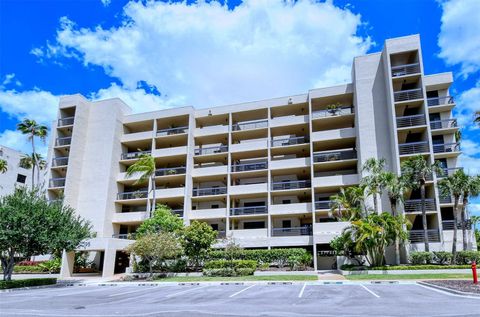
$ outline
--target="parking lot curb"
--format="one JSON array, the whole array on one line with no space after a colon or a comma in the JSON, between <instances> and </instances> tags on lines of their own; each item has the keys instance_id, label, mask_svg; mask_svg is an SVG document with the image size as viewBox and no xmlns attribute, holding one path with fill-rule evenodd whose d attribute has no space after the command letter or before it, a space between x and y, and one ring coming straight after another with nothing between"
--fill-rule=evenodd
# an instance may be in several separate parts
<instances>
[{"instance_id":1,"label":"parking lot curb","mask_svg":"<svg viewBox=\"0 0 480 317\"><path fill-rule=\"evenodd\" d=\"M466 296L472 296L480 298L480 294L467 292L464 292L452 289L445 287L440 286L432 284L422 281L418 281L417 284L436 289L447 292L452 294Z\"/></svg>"},{"instance_id":2,"label":"parking lot curb","mask_svg":"<svg viewBox=\"0 0 480 317\"><path fill-rule=\"evenodd\" d=\"M6 293L20 291L25 290L36 289L55 288L61 288L65 286L65 285L58 284L55 284L51 285L34 286L30 287L23 287L7 289L0 290L0 293Z\"/></svg>"}]
</instances>

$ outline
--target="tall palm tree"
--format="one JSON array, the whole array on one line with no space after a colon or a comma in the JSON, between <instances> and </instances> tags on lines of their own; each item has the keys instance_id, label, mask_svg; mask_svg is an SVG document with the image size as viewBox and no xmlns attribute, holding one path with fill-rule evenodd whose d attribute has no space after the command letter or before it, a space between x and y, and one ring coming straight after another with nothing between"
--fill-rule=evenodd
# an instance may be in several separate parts
<instances>
[{"instance_id":1,"label":"tall palm tree","mask_svg":"<svg viewBox=\"0 0 480 317\"><path fill-rule=\"evenodd\" d=\"M26 169L31 169L32 171L32 189L35 185L34 180L35 171L37 166L40 168L37 171L38 174L40 174L40 171L44 169L46 166L46 162L40 154L36 153L32 153L31 155L25 155L20 159L19 166ZM39 185L38 182L37 185Z\"/></svg>"},{"instance_id":2,"label":"tall palm tree","mask_svg":"<svg viewBox=\"0 0 480 317\"><path fill-rule=\"evenodd\" d=\"M392 213L394 217L398 216L398 210L397 208L399 204L404 202L404 198L406 193L408 189L407 185L403 177L399 177L395 174L391 172L384 172L382 175L382 180L383 186L388 196ZM395 259L396 265L400 265L400 241L399 237L395 237Z\"/></svg>"},{"instance_id":3,"label":"tall palm tree","mask_svg":"<svg viewBox=\"0 0 480 317\"><path fill-rule=\"evenodd\" d=\"M402 174L408 182L408 186L414 189L420 189L421 199L422 225L423 223L424 239L425 251L429 252L428 230L427 226L426 205L426 197L425 190L427 178L434 173L440 174L440 176L443 172L438 161L433 164L428 163L426 159L421 155L417 155L411 158L410 158L402 163Z\"/></svg>"},{"instance_id":4,"label":"tall palm tree","mask_svg":"<svg viewBox=\"0 0 480 317\"><path fill-rule=\"evenodd\" d=\"M480 111L477 111L475 114L474 123L477 123L480 127Z\"/></svg>"},{"instance_id":5,"label":"tall palm tree","mask_svg":"<svg viewBox=\"0 0 480 317\"><path fill-rule=\"evenodd\" d=\"M365 188L362 186L352 186L347 188L341 188L339 193L331 196L330 198L332 202L331 209L332 211L336 211L339 218L346 218L350 221L361 218L365 214L364 205L365 195L364 197Z\"/></svg>"},{"instance_id":6,"label":"tall palm tree","mask_svg":"<svg viewBox=\"0 0 480 317\"><path fill-rule=\"evenodd\" d=\"M382 174L384 171L386 162L384 158L380 159L370 158L365 161L362 167L362 171L365 171L369 173L368 175L362 178L362 182L366 187L368 194L373 196L374 208L376 214L379 214L378 201L378 196L381 192L382 188Z\"/></svg>"},{"instance_id":7,"label":"tall palm tree","mask_svg":"<svg viewBox=\"0 0 480 317\"><path fill-rule=\"evenodd\" d=\"M460 198L463 193L464 189L464 183L466 179L467 175L461 170L457 170L454 174L443 179L438 182L440 192L443 197L452 197L453 195L454 201L453 213L454 231L453 235L452 248L452 263L456 263L457 249L457 232L459 208L459 202Z\"/></svg>"},{"instance_id":8,"label":"tall palm tree","mask_svg":"<svg viewBox=\"0 0 480 317\"><path fill-rule=\"evenodd\" d=\"M0 159L0 173L3 174L7 172L8 170L8 165L6 160L2 159Z\"/></svg>"},{"instance_id":9,"label":"tall palm tree","mask_svg":"<svg viewBox=\"0 0 480 317\"><path fill-rule=\"evenodd\" d=\"M36 155L35 141L35 137L39 137L44 143L48 133L48 129L46 126L37 124L36 120L25 119L17 125L17 129L23 134L28 135L28 139L31 141L33 157ZM34 163L35 163L38 172L37 175L37 186L40 181L40 165L37 159Z\"/></svg>"},{"instance_id":10,"label":"tall palm tree","mask_svg":"<svg viewBox=\"0 0 480 317\"><path fill-rule=\"evenodd\" d=\"M130 177L137 173L140 173L139 178L134 184L139 184L147 182L151 182L152 186L153 194L153 202L149 212L151 217L152 216L156 206L156 201L155 192L156 188L155 179L155 169L156 171L155 161L154 157L149 154L142 154L136 162L132 165L128 167L126 175L128 177Z\"/></svg>"},{"instance_id":11,"label":"tall palm tree","mask_svg":"<svg viewBox=\"0 0 480 317\"><path fill-rule=\"evenodd\" d=\"M467 250L467 238L466 217L467 219L466 207L468 203L469 198L474 197L480 195L480 175L475 176L465 175L464 179L463 188L463 201L461 213L462 232L463 244L463 251ZM463 170L459 170L462 172L463 174Z\"/></svg>"}]
</instances>

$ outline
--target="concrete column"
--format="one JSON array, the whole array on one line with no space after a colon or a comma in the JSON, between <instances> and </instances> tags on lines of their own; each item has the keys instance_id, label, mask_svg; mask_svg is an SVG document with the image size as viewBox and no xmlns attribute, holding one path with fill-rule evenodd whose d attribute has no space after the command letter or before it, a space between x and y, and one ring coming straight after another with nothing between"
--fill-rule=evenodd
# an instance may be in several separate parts
<instances>
[{"instance_id":1,"label":"concrete column","mask_svg":"<svg viewBox=\"0 0 480 317\"><path fill-rule=\"evenodd\" d=\"M60 278L68 278L72 277L75 259L75 253L74 251L66 252L64 249L62 256L61 269L60 274Z\"/></svg>"},{"instance_id":2,"label":"concrete column","mask_svg":"<svg viewBox=\"0 0 480 317\"><path fill-rule=\"evenodd\" d=\"M317 261L318 263L317 254L317 245L314 240L313 247L313 258L314 266L314 270L318 270L318 265Z\"/></svg>"},{"instance_id":3,"label":"concrete column","mask_svg":"<svg viewBox=\"0 0 480 317\"><path fill-rule=\"evenodd\" d=\"M103 278L108 277L110 277L114 275L115 262L116 254L116 249L106 249L104 255L104 259L102 276Z\"/></svg>"}]
</instances>

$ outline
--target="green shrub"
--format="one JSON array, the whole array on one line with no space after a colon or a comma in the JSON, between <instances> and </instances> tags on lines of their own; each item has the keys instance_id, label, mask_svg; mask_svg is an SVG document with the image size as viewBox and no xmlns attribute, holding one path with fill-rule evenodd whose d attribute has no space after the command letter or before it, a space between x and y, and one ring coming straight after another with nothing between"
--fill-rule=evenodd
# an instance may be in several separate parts
<instances>
[{"instance_id":1,"label":"green shrub","mask_svg":"<svg viewBox=\"0 0 480 317\"><path fill-rule=\"evenodd\" d=\"M444 265L451 262L452 258L453 257L451 252L441 251L440 251L433 252L433 254L435 263L442 265Z\"/></svg>"},{"instance_id":2,"label":"green shrub","mask_svg":"<svg viewBox=\"0 0 480 317\"><path fill-rule=\"evenodd\" d=\"M432 263L433 255L431 252L411 252L410 255L410 262L413 264L428 264Z\"/></svg>"},{"instance_id":3,"label":"green shrub","mask_svg":"<svg viewBox=\"0 0 480 317\"><path fill-rule=\"evenodd\" d=\"M249 260L235 260L231 261L223 260L217 260L213 261L209 261L205 263L204 268L205 269L225 269L223 268L241 269L246 268L255 270L257 266L257 261Z\"/></svg>"},{"instance_id":4,"label":"green shrub","mask_svg":"<svg viewBox=\"0 0 480 317\"><path fill-rule=\"evenodd\" d=\"M255 271L255 269L247 268L239 268L235 270L236 274L236 276L242 276L253 275Z\"/></svg>"},{"instance_id":5,"label":"green shrub","mask_svg":"<svg viewBox=\"0 0 480 317\"><path fill-rule=\"evenodd\" d=\"M433 270L456 269L469 269L470 265L427 265L409 265L391 266L369 267L364 266L344 265L340 268L343 270L350 271L373 270L379 270L377 271L384 270Z\"/></svg>"},{"instance_id":6,"label":"green shrub","mask_svg":"<svg viewBox=\"0 0 480 317\"><path fill-rule=\"evenodd\" d=\"M38 278L36 279L28 279L18 280L4 281L0 281L0 289L8 289L13 288L28 287L46 285L51 285L56 284L56 278Z\"/></svg>"},{"instance_id":7,"label":"green shrub","mask_svg":"<svg viewBox=\"0 0 480 317\"><path fill-rule=\"evenodd\" d=\"M300 248L292 248L288 249L273 249L269 250L265 249L250 249L246 250L242 249L238 249L228 254L228 258L232 258L234 260L251 260L256 261L263 264L268 263L269 266L275 265L281 267L286 265L290 256L304 256L305 254L309 254L307 250ZM208 260L216 260L227 259L226 251L220 250L216 250L210 252L208 256Z\"/></svg>"},{"instance_id":8,"label":"green shrub","mask_svg":"<svg viewBox=\"0 0 480 317\"><path fill-rule=\"evenodd\" d=\"M45 271L51 273L56 273L60 272L61 266L61 258L54 258L56 259L51 259L53 260L46 261L38 265L39 267L44 268Z\"/></svg>"},{"instance_id":9,"label":"green shrub","mask_svg":"<svg viewBox=\"0 0 480 317\"><path fill-rule=\"evenodd\" d=\"M44 273L49 271L44 268L45 267L37 266L20 266L16 265L18 266L14 266L14 270L13 272L18 274L27 273Z\"/></svg>"},{"instance_id":10,"label":"green shrub","mask_svg":"<svg viewBox=\"0 0 480 317\"><path fill-rule=\"evenodd\" d=\"M480 262L480 251L461 251L457 253L457 264L471 264L473 261Z\"/></svg>"},{"instance_id":11,"label":"green shrub","mask_svg":"<svg viewBox=\"0 0 480 317\"><path fill-rule=\"evenodd\" d=\"M222 268L218 269L204 269L203 271L203 275L206 276L219 276L226 277L235 276L235 270L231 268Z\"/></svg>"}]
</instances>

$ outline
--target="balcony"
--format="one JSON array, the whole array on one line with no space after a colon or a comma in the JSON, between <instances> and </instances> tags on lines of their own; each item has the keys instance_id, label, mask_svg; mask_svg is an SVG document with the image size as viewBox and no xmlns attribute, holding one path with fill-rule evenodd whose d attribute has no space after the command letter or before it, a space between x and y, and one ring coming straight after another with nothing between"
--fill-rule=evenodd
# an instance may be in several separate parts
<instances>
[{"instance_id":1,"label":"balcony","mask_svg":"<svg viewBox=\"0 0 480 317\"><path fill-rule=\"evenodd\" d=\"M71 137L60 137L55 140L55 146L67 146L71 144Z\"/></svg>"},{"instance_id":2,"label":"balcony","mask_svg":"<svg viewBox=\"0 0 480 317\"><path fill-rule=\"evenodd\" d=\"M418 114L420 115L415 115L398 117L396 120L397 124L397 128L402 128L409 127L426 125L426 121L425 116L424 114Z\"/></svg>"},{"instance_id":3,"label":"balcony","mask_svg":"<svg viewBox=\"0 0 480 317\"><path fill-rule=\"evenodd\" d=\"M463 167L455 167L453 168L443 168L443 174L437 174L438 179L439 178L442 178L447 177L453 175L456 171L461 170L463 170Z\"/></svg>"},{"instance_id":4,"label":"balcony","mask_svg":"<svg viewBox=\"0 0 480 317\"><path fill-rule=\"evenodd\" d=\"M308 142L307 138L303 136L299 136L301 137L292 137L283 139L279 139L271 140L271 146L274 147L280 147L289 146L293 145L304 144Z\"/></svg>"},{"instance_id":5,"label":"balcony","mask_svg":"<svg viewBox=\"0 0 480 317\"><path fill-rule=\"evenodd\" d=\"M144 190L138 190L140 191L122 192L117 194L117 200L123 200L142 199L146 199L148 195L148 191Z\"/></svg>"},{"instance_id":6,"label":"balcony","mask_svg":"<svg viewBox=\"0 0 480 317\"><path fill-rule=\"evenodd\" d=\"M423 99L423 93L421 88L415 88L417 89L403 90L394 92L394 101L397 102L401 102L419 99Z\"/></svg>"},{"instance_id":7,"label":"balcony","mask_svg":"<svg viewBox=\"0 0 480 317\"><path fill-rule=\"evenodd\" d=\"M443 230L454 230L454 220L446 220L442 221L442 226ZM465 225L467 229L467 230L471 230L472 228L473 223L469 220L467 220ZM461 230L462 229L462 225L461 221L457 221L457 229Z\"/></svg>"},{"instance_id":8,"label":"balcony","mask_svg":"<svg viewBox=\"0 0 480 317\"><path fill-rule=\"evenodd\" d=\"M351 224L348 222L324 222L320 223L313 223L313 234L315 237L316 243L330 243L331 240L342 233L343 230Z\"/></svg>"},{"instance_id":9,"label":"balcony","mask_svg":"<svg viewBox=\"0 0 480 317\"><path fill-rule=\"evenodd\" d=\"M113 233L112 238L130 240L134 240L135 238L135 233L129 233L125 234L114 234Z\"/></svg>"},{"instance_id":10,"label":"balcony","mask_svg":"<svg viewBox=\"0 0 480 317\"><path fill-rule=\"evenodd\" d=\"M266 206L250 206L248 207L240 207L230 208L230 215L233 216L237 216L256 215L262 215L267 214L268 210Z\"/></svg>"},{"instance_id":11,"label":"balcony","mask_svg":"<svg viewBox=\"0 0 480 317\"><path fill-rule=\"evenodd\" d=\"M127 160L136 159L146 154L150 154L150 151L136 151L138 152L134 152L122 153L121 156L121 160Z\"/></svg>"},{"instance_id":12,"label":"balcony","mask_svg":"<svg viewBox=\"0 0 480 317\"><path fill-rule=\"evenodd\" d=\"M212 219L225 218L227 214L226 212L226 208L211 208L207 209L195 209L190 211L189 214L189 218L190 220L199 219Z\"/></svg>"},{"instance_id":13,"label":"balcony","mask_svg":"<svg viewBox=\"0 0 480 317\"><path fill-rule=\"evenodd\" d=\"M458 127L456 119L446 119L444 120L431 121L430 123L430 126L432 130L445 129L456 128Z\"/></svg>"},{"instance_id":14,"label":"balcony","mask_svg":"<svg viewBox=\"0 0 480 317\"><path fill-rule=\"evenodd\" d=\"M261 162L257 163L252 163L236 164L231 166L232 172L244 172L251 171L262 170L267 169L268 165L268 163L266 162Z\"/></svg>"},{"instance_id":15,"label":"balcony","mask_svg":"<svg viewBox=\"0 0 480 317\"><path fill-rule=\"evenodd\" d=\"M270 208L269 213L272 215L283 215L304 214L311 213L312 211L312 203L301 202L300 203L280 204L273 204L268 208Z\"/></svg>"},{"instance_id":16,"label":"balcony","mask_svg":"<svg viewBox=\"0 0 480 317\"><path fill-rule=\"evenodd\" d=\"M208 126L201 128L196 128L195 131L195 135L196 137L201 136L215 135L222 134L227 134L229 130L229 126L227 125L216 125L212 126Z\"/></svg>"},{"instance_id":17,"label":"balcony","mask_svg":"<svg viewBox=\"0 0 480 317\"><path fill-rule=\"evenodd\" d=\"M173 209L172 208L171 213L178 216L179 217L183 217L184 215L184 210L182 209Z\"/></svg>"},{"instance_id":18,"label":"balcony","mask_svg":"<svg viewBox=\"0 0 480 317\"><path fill-rule=\"evenodd\" d=\"M443 96L445 97L440 97L428 98L427 101L427 105L430 107L444 105L453 105L455 102L453 96Z\"/></svg>"},{"instance_id":19,"label":"balcony","mask_svg":"<svg viewBox=\"0 0 480 317\"><path fill-rule=\"evenodd\" d=\"M65 185L66 178L51 178L49 181L49 187L52 188L64 187Z\"/></svg>"},{"instance_id":20,"label":"balcony","mask_svg":"<svg viewBox=\"0 0 480 317\"><path fill-rule=\"evenodd\" d=\"M413 142L401 144L399 144L399 154L402 155L406 155L424 153L428 153L429 151L429 145L428 141L422 141L418 142Z\"/></svg>"},{"instance_id":21,"label":"balcony","mask_svg":"<svg viewBox=\"0 0 480 317\"><path fill-rule=\"evenodd\" d=\"M157 130L156 135L158 137L164 136L175 135L180 134L187 133L188 129L188 126L183 126L185 127L178 127L165 129Z\"/></svg>"},{"instance_id":22,"label":"balcony","mask_svg":"<svg viewBox=\"0 0 480 317\"><path fill-rule=\"evenodd\" d=\"M452 196L440 196L439 199L440 204L451 204L453 203L453 199Z\"/></svg>"},{"instance_id":23,"label":"balcony","mask_svg":"<svg viewBox=\"0 0 480 317\"><path fill-rule=\"evenodd\" d=\"M355 159L357 158L357 154L356 150L348 149L346 150L340 150L334 151L320 152L314 153L313 156L314 163L320 163L327 162L344 160Z\"/></svg>"},{"instance_id":24,"label":"balcony","mask_svg":"<svg viewBox=\"0 0 480 317\"><path fill-rule=\"evenodd\" d=\"M232 131L241 131L257 129L266 128L268 127L268 120L259 120L261 121L247 122L241 123L237 123L232 125Z\"/></svg>"},{"instance_id":25,"label":"balcony","mask_svg":"<svg viewBox=\"0 0 480 317\"><path fill-rule=\"evenodd\" d=\"M234 153L239 152L243 152L261 150L266 150L268 146L268 139L264 138L260 139L255 139L245 140L235 144L232 144L230 148L230 152Z\"/></svg>"},{"instance_id":26,"label":"balcony","mask_svg":"<svg viewBox=\"0 0 480 317\"><path fill-rule=\"evenodd\" d=\"M210 188L194 188L193 191L192 195L195 197L204 196L223 195L225 195L227 192L227 187L214 187Z\"/></svg>"},{"instance_id":27,"label":"balcony","mask_svg":"<svg viewBox=\"0 0 480 317\"><path fill-rule=\"evenodd\" d=\"M422 210L422 200L420 199L414 199L410 200L406 200L404 203L404 207L405 213L410 213L421 212ZM432 211L436 211L436 208L435 199L431 198L426 198L425 201L425 210L428 212Z\"/></svg>"},{"instance_id":28,"label":"balcony","mask_svg":"<svg viewBox=\"0 0 480 317\"><path fill-rule=\"evenodd\" d=\"M294 168L299 168L308 167L310 164L310 157L301 157L297 158L289 158L277 159L270 162L270 169L273 170L285 169Z\"/></svg>"},{"instance_id":29,"label":"balcony","mask_svg":"<svg viewBox=\"0 0 480 317\"><path fill-rule=\"evenodd\" d=\"M137 212L130 212L114 213L112 217L112 223L138 223L142 222L149 217L149 213L145 211L139 211Z\"/></svg>"},{"instance_id":30,"label":"balcony","mask_svg":"<svg viewBox=\"0 0 480 317\"><path fill-rule=\"evenodd\" d=\"M356 134L355 128L343 128L339 129L334 129L330 130L318 131L312 133L312 141L315 142L324 141L328 141L342 139L351 139L355 138Z\"/></svg>"},{"instance_id":31,"label":"balcony","mask_svg":"<svg viewBox=\"0 0 480 317\"><path fill-rule=\"evenodd\" d=\"M422 230L413 230L409 231L409 240L413 243L420 243L424 242L424 231ZM440 242L440 234L438 229L428 229L427 232L428 241L431 242Z\"/></svg>"},{"instance_id":32,"label":"balcony","mask_svg":"<svg viewBox=\"0 0 480 317\"><path fill-rule=\"evenodd\" d=\"M167 176L171 176L175 175L184 174L186 173L186 167L182 166L180 167L163 168L155 170L155 175L156 177Z\"/></svg>"},{"instance_id":33,"label":"balcony","mask_svg":"<svg viewBox=\"0 0 480 317\"><path fill-rule=\"evenodd\" d=\"M264 182L258 182L245 184L241 184L235 185L230 187L229 190L230 195L242 196L247 195L255 195L261 193L267 193L268 191L268 186L266 178Z\"/></svg>"},{"instance_id":34,"label":"balcony","mask_svg":"<svg viewBox=\"0 0 480 317\"><path fill-rule=\"evenodd\" d=\"M301 227L281 228L272 228L272 236L297 236L308 235L312 235L312 228L311 226L307 226L305 227Z\"/></svg>"},{"instance_id":35,"label":"balcony","mask_svg":"<svg viewBox=\"0 0 480 317\"><path fill-rule=\"evenodd\" d=\"M193 177L208 176L219 175L223 175L228 173L227 165L200 165L202 166L197 166L193 169L192 174Z\"/></svg>"},{"instance_id":36,"label":"balcony","mask_svg":"<svg viewBox=\"0 0 480 317\"><path fill-rule=\"evenodd\" d=\"M226 145L223 145L219 146L209 147L203 148L199 148L195 149L195 155L197 156L204 155L208 155L215 154L224 153L228 151L228 146Z\"/></svg>"},{"instance_id":37,"label":"balcony","mask_svg":"<svg viewBox=\"0 0 480 317\"><path fill-rule=\"evenodd\" d=\"M315 201L315 209L318 210L330 210L333 204L333 201L329 200L325 200L321 201Z\"/></svg>"},{"instance_id":38,"label":"balcony","mask_svg":"<svg viewBox=\"0 0 480 317\"><path fill-rule=\"evenodd\" d=\"M392 77L399 77L414 74L419 74L420 72L420 64L418 63L413 63L411 64L406 64L402 65L394 66L391 67L391 71Z\"/></svg>"},{"instance_id":39,"label":"balcony","mask_svg":"<svg viewBox=\"0 0 480 317\"><path fill-rule=\"evenodd\" d=\"M445 144L434 144L433 147L433 152L436 153L446 153L459 152L460 150L460 143L447 143Z\"/></svg>"},{"instance_id":40,"label":"balcony","mask_svg":"<svg viewBox=\"0 0 480 317\"><path fill-rule=\"evenodd\" d=\"M318 188L319 187L332 187L345 186L358 185L360 181L360 177L356 170L350 169L352 170L341 170L329 172L319 172L315 173L314 177L313 182L314 187Z\"/></svg>"},{"instance_id":41,"label":"balcony","mask_svg":"<svg viewBox=\"0 0 480 317\"><path fill-rule=\"evenodd\" d=\"M56 167L69 165L68 164L68 157L57 157L52 159L52 167Z\"/></svg>"},{"instance_id":42,"label":"balcony","mask_svg":"<svg viewBox=\"0 0 480 317\"><path fill-rule=\"evenodd\" d=\"M339 116L351 115L354 114L354 110L353 106L348 106L344 107L340 107L331 109L327 109L315 111L312 112L312 119L316 119L323 118Z\"/></svg>"},{"instance_id":43,"label":"balcony","mask_svg":"<svg viewBox=\"0 0 480 317\"><path fill-rule=\"evenodd\" d=\"M220 239L225 239L226 237L226 231L224 230L217 230L217 237L215 238Z\"/></svg>"},{"instance_id":44,"label":"balcony","mask_svg":"<svg viewBox=\"0 0 480 317\"><path fill-rule=\"evenodd\" d=\"M311 186L311 181L309 180L296 180L298 181L294 181L274 182L272 184L272 189L273 191L278 190L286 190L297 189L310 188Z\"/></svg>"},{"instance_id":45,"label":"balcony","mask_svg":"<svg viewBox=\"0 0 480 317\"><path fill-rule=\"evenodd\" d=\"M57 127L61 127L73 125L74 123L74 118L73 116L71 117L67 117L58 119Z\"/></svg>"}]
</instances>

